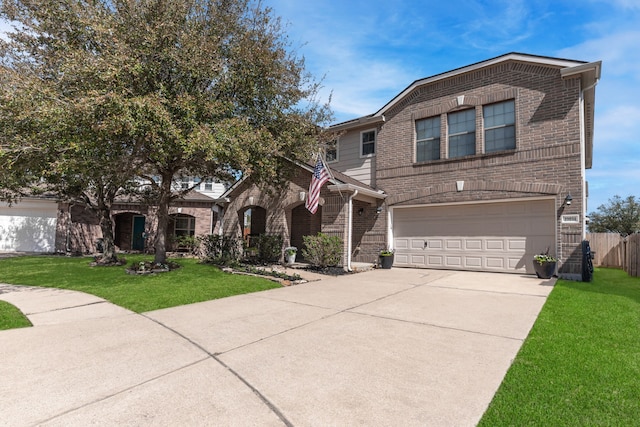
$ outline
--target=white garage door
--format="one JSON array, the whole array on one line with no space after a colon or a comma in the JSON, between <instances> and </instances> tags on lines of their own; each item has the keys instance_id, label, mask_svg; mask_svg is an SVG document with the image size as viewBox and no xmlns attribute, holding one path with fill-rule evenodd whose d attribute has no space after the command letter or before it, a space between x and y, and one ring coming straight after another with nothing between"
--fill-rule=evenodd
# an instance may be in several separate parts
<instances>
[{"instance_id":1,"label":"white garage door","mask_svg":"<svg viewBox=\"0 0 640 427\"><path fill-rule=\"evenodd\" d=\"M411 267L525 273L533 273L532 260L534 255L549 249L551 254L555 254L555 220L553 200L524 201L446 206L430 206L393 209L394 248L396 252L394 265Z\"/></svg>"},{"instance_id":2,"label":"white garage door","mask_svg":"<svg viewBox=\"0 0 640 427\"><path fill-rule=\"evenodd\" d=\"M54 252L56 231L57 205L56 201L42 200L23 200L10 207L4 203L0 203L0 251L13 252Z\"/></svg>"}]
</instances>

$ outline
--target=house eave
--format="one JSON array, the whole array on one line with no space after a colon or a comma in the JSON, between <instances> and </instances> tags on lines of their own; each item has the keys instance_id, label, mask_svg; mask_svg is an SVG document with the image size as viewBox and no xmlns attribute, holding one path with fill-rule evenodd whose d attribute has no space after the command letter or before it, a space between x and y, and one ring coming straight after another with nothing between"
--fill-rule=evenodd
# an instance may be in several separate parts
<instances>
[{"instance_id":1,"label":"house eave","mask_svg":"<svg viewBox=\"0 0 640 427\"><path fill-rule=\"evenodd\" d=\"M580 77L581 81L581 89L583 93L584 111L584 117L585 161L585 169L591 169L593 160L593 147L595 114L595 88L601 76L601 69L602 61L596 61L562 69L560 71L562 79L569 78Z\"/></svg>"},{"instance_id":2,"label":"house eave","mask_svg":"<svg viewBox=\"0 0 640 427\"><path fill-rule=\"evenodd\" d=\"M378 200L382 200L386 199L387 195L381 191L372 190L367 188L362 187L351 184L346 183L344 184L333 184L326 187L332 192L339 192L352 193L357 191L359 196L363 196Z\"/></svg>"},{"instance_id":3,"label":"house eave","mask_svg":"<svg viewBox=\"0 0 640 427\"><path fill-rule=\"evenodd\" d=\"M326 130L336 132L348 130L367 126L376 125L385 122L385 117L381 115L377 116L366 116L345 122L336 124L328 127Z\"/></svg>"}]
</instances>

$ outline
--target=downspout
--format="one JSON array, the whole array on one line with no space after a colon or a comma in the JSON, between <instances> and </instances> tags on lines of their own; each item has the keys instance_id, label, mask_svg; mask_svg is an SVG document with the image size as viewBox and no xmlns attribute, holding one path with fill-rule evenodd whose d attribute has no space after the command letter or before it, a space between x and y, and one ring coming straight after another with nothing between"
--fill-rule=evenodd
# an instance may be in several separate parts
<instances>
[{"instance_id":1,"label":"downspout","mask_svg":"<svg viewBox=\"0 0 640 427\"><path fill-rule=\"evenodd\" d=\"M594 88L600 80L596 78L593 84L581 90L580 95L580 100L579 104L580 110L580 131L581 155L582 203L582 212L581 217L582 227L582 240L586 240L586 227L587 205L586 171L585 165L586 161L586 119L585 115L584 98L585 92Z\"/></svg>"},{"instance_id":2,"label":"downspout","mask_svg":"<svg viewBox=\"0 0 640 427\"><path fill-rule=\"evenodd\" d=\"M347 242L347 271L350 272L352 271L351 265L352 241L353 223L352 225L353 217L353 199L358 193L357 189L349 196L348 203L348 219Z\"/></svg>"}]
</instances>

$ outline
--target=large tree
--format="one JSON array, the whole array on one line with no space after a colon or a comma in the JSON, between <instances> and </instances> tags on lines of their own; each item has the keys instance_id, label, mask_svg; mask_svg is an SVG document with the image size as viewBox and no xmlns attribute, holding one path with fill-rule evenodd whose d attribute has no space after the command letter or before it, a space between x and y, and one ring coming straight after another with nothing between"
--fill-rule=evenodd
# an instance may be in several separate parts
<instances>
[{"instance_id":1,"label":"large tree","mask_svg":"<svg viewBox=\"0 0 640 427\"><path fill-rule=\"evenodd\" d=\"M0 41L0 127L0 198L13 202L24 196L47 193L74 204L83 205L98 217L104 240L101 264L117 263L113 234L111 208L116 198L128 188L141 162L136 156L138 141L130 135L134 120L126 95L126 88L120 83L127 78L127 58L122 55L117 40L110 36L109 16L99 9L85 8L79 3L60 4L59 10L53 10L48 3L41 9L17 3L3 2L0 8L1 16L12 19L18 28L10 35L10 42Z\"/></svg>"},{"instance_id":2,"label":"large tree","mask_svg":"<svg viewBox=\"0 0 640 427\"><path fill-rule=\"evenodd\" d=\"M148 192L157 208L158 221L155 242L155 262L162 263L166 258L166 237L170 203L184 194L175 191L174 181L179 175L227 180L243 172L259 183L280 183L287 172L285 159L306 160L313 148L320 124L329 119L329 109L315 100L319 84L306 72L304 61L293 51L279 20L270 10L250 0L7 0L0 7L1 15L23 26L3 50L3 69L21 84L35 86L51 81L43 97L56 108L46 109L40 124L48 127L62 111L67 111L69 100L81 99L87 111L104 113L61 129L20 135L20 145L27 140L36 148L43 143L45 137L59 148L65 145L70 137L80 146L87 139L117 144L126 153L136 159L134 167L123 170L125 176L132 171L147 179ZM2 86L19 97L18 85L10 79ZM31 71L17 76L17 63ZM36 123L30 128L42 131L35 118ZM97 108L105 101L109 108ZM38 176L36 164L30 170Z\"/></svg>"},{"instance_id":3,"label":"large tree","mask_svg":"<svg viewBox=\"0 0 640 427\"><path fill-rule=\"evenodd\" d=\"M618 233L622 235L628 235L636 232L640 230L640 203L631 195L624 199L617 195L612 198L607 203L599 206L596 212L589 213L589 232L609 232Z\"/></svg>"}]
</instances>

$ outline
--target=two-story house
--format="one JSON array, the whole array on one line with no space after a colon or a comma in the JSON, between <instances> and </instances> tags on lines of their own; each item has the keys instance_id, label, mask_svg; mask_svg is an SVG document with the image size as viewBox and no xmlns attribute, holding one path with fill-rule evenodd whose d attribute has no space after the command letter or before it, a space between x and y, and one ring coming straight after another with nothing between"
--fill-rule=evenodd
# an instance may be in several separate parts
<instances>
[{"instance_id":1,"label":"two-story house","mask_svg":"<svg viewBox=\"0 0 640 427\"><path fill-rule=\"evenodd\" d=\"M247 181L239 182L225 193L224 233L239 233L248 226L243 219L251 217L252 232L282 232L287 243L301 245L301 236L321 231L344 238L343 264L348 270L353 262L375 262L380 249L389 248L395 251L395 266L523 273L532 273L533 254L547 251L560 259L558 273L565 277L580 278L581 244L586 232L587 185L584 171L592 166L595 90L602 64L512 53L415 81L375 113L329 127L341 135L334 149L327 150L327 161L335 176L321 191L321 208L313 216L303 207L313 167L299 164L299 173L278 197L269 196Z\"/></svg>"}]
</instances>

